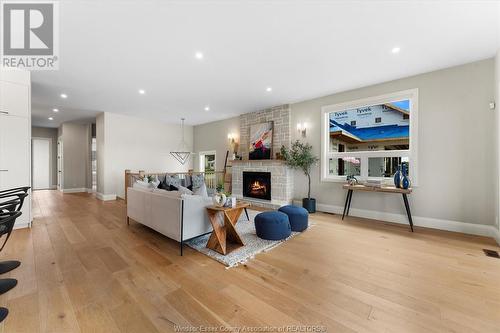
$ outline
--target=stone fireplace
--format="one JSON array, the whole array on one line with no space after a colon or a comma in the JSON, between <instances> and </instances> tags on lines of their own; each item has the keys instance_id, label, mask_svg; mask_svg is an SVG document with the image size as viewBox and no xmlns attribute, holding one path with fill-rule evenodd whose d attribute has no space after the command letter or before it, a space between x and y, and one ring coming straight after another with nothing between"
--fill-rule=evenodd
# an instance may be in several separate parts
<instances>
[{"instance_id":1,"label":"stone fireplace","mask_svg":"<svg viewBox=\"0 0 500 333\"><path fill-rule=\"evenodd\" d=\"M271 200L271 172L263 172L243 171L243 197L250 198L260 199L265 200Z\"/></svg>"},{"instance_id":2,"label":"stone fireplace","mask_svg":"<svg viewBox=\"0 0 500 333\"><path fill-rule=\"evenodd\" d=\"M260 160L262 161L249 160L235 161L232 166L232 192L236 197L248 201L257 206L276 209L284 205L291 204L293 197L293 172L285 165L283 161L277 160ZM269 175L272 187L269 191L270 199L253 196L248 196L245 192L245 185L244 174L256 174L260 174L264 173ZM257 188L263 184L258 184Z\"/></svg>"},{"instance_id":3,"label":"stone fireplace","mask_svg":"<svg viewBox=\"0 0 500 333\"><path fill-rule=\"evenodd\" d=\"M285 165L284 161L276 159L276 154L282 145L289 147L291 135L290 132L290 105L282 105L256 112L244 114L240 116L240 152L243 159L232 161L232 192L234 196L252 202L253 205L276 209L284 205L291 204L293 199L293 175L292 170ZM255 160L249 160L250 132L250 126L265 122L273 122L273 141L271 153L271 159ZM255 179L251 180L252 175Z\"/></svg>"}]
</instances>

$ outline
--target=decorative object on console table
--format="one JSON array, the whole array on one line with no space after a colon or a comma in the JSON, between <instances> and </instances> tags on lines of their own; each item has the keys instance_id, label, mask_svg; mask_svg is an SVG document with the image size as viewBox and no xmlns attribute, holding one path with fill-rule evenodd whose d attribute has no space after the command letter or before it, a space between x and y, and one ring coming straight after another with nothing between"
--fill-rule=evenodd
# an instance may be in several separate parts
<instances>
[{"instance_id":1,"label":"decorative object on console table","mask_svg":"<svg viewBox=\"0 0 500 333\"><path fill-rule=\"evenodd\" d=\"M411 182L409 178L408 177L408 168L406 163L403 163L402 166L402 171L401 186L403 189L407 189L411 186Z\"/></svg>"},{"instance_id":2,"label":"decorative object on console table","mask_svg":"<svg viewBox=\"0 0 500 333\"><path fill-rule=\"evenodd\" d=\"M284 146L281 147L281 155L282 155L286 165L293 169L297 169L302 171L308 178L308 194L307 198L303 198L303 207L308 210L309 213L313 213L316 212L316 200L310 196L311 188L311 172L312 166L316 164L319 160L312 152L312 146L307 143L302 143L298 140L291 144L293 145L288 149Z\"/></svg>"},{"instance_id":3,"label":"decorative object on console table","mask_svg":"<svg viewBox=\"0 0 500 333\"><path fill-rule=\"evenodd\" d=\"M358 183L357 178L356 180L355 174L360 174L359 169L360 164L360 160L354 157L344 157L342 160L346 163L352 164L353 168L354 169L348 168L346 169L350 170L350 173L346 179L349 184L354 185Z\"/></svg>"},{"instance_id":4,"label":"decorative object on console table","mask_svg":"<svg viewBox=\"0 0 500 333\"><path fill-rule=\"evenodd\" d=\"M271 159L271 153L273 134L273 122L268 122L250 126L250 138L249 155L249 159L252 160Z\"/></svg>"},{"instance_id":5,"label":"decorative object on console table","mask_svg":"<svg viewBox=\"0 0 500 333\"><path fill-rule=\"evenodd\" d=\"M396 173L394 175L394 184L396 188L401 188L401 167L399 164Z\"/></svg>"},{"instance_id":6,"label":"decorative object on console table","mask_svg":"<svg viewBox=\"0 0 500 333\"><path fill-rule=\"evenodd\" d=\"M358 181L356 177L352 175L346 177L348 178L346 179L348 184L350 185L354 185L358 184Z\"/></svg>"}]
</instances>

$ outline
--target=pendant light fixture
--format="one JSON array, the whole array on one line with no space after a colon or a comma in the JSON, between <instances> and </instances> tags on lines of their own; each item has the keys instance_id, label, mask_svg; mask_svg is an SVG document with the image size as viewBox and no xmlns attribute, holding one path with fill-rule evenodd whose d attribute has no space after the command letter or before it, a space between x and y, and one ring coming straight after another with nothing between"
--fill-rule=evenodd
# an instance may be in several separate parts
<instances>
[{"instance_id":1,"label":"pendant light fixture","mask_svg":"<svg viewBox=\"0 0 500 333\"><path fill-rule=\"evenodd\" d=\"M188 149L184 139L184 124L185 118L181 118L181 125L182 139L176 151L171 151L170 154L178 161L183 165L184 165L187 160L188 160L191 153Z\"/></svg>"}]
</instances>

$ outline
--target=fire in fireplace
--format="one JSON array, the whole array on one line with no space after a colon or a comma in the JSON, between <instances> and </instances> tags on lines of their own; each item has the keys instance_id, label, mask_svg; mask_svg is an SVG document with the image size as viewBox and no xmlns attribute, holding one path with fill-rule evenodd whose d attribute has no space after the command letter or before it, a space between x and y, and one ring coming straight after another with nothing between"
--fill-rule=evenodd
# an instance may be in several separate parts
<instances>
[{"instance_id":1,"label":"fire in fireplace","mask_svg":"<svg viewBox=\"0 0 500 333\"><path fill-rule=\"evenodd\" d=\"M243 196L248 197L266 200L271 200L271 172L251 172L243 171Z\"/></svg>"}]
</instances>

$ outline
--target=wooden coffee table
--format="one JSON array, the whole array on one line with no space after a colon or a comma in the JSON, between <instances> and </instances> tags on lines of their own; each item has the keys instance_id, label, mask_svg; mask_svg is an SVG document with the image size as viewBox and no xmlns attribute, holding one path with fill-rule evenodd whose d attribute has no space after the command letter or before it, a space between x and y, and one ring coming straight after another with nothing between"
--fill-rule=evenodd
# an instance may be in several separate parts
<instances>
[{"instance_id":1,"label":"wooden coffee table","mask_svg":"<svg viewBox=\"0 0 500 333\"><path fill-rule=\"evenodd\" d=\"M225 255L235 249L245 245L235 227L238 220L243 211L250 206L248 203L238 202L236 206L232 207L222 207L212 206L206 207L210 221L213 227L213 231L207 243L206 247Z\"/></svg>"}]
</instances>

